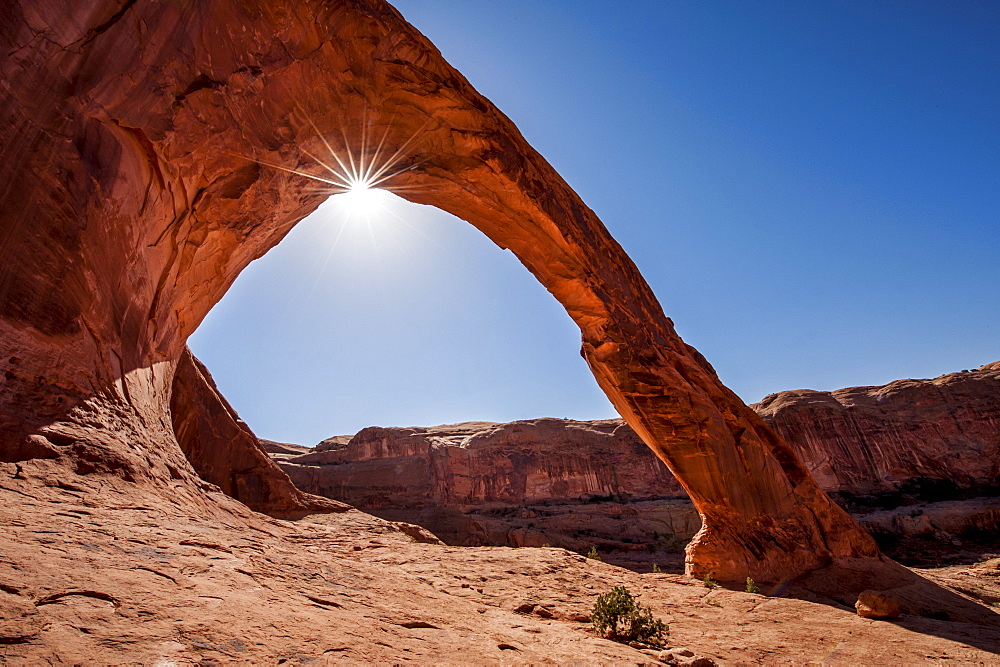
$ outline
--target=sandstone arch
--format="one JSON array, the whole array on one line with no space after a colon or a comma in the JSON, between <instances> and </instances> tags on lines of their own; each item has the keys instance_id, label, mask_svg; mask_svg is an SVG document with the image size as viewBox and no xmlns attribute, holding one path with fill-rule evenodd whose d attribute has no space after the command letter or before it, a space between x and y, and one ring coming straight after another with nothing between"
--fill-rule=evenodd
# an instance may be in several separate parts
<instances>
[{"instance_id":1,"label":"sandstone arch","mask_svg":"<svg viewBox=\"0 0 1000 667\"><path fill-rule=\"evenodd\" d=\"M261 0L221 0L211 3L127 0L85 8L74 2L52 16L39 16L26 1L4 11L3 43L10 55L0 65L4 90L0 122L3 128L0 329L5 375L0 426L3 461L55 461L79 474L100 474L163 488L197 481L174 437L169 408L172 382L187 338L247 263L265 252L322 200L305 180L237 157L241 155L310 170L323 138L355 142L364 124L398 148L419 135L406 151L409 169L395 179L412 201L438 206L470 222L501 246L511 249L581 327L584 357L618 410L685 485L703 516L704 528L688 548L688 571L697 576L776 581L824 566L836 558L878 557L873 541L821 492L785 443L720 383L710 365L678 336L636 268L596 217L507 119L387 4L374 0L296 2L281 6Z\"/></svg>"}]
</instances>

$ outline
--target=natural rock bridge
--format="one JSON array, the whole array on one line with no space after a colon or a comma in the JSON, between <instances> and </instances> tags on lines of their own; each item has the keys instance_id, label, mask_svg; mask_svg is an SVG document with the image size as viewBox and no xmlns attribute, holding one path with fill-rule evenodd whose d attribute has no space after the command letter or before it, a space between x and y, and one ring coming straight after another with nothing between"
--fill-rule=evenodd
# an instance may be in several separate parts
<instances>
[{"instance_id":1,"label":"natural rock bridge","mask_svg":"<svg viewBox=\"0 0 1000 667\"><path fill-rule=\"evenodd\" d=\"M309 180L267 165L322 173L314 158L328 149L364 154L361 136L384 138L385 155L399 152L401 172L390 181L407 199L441 208L471 223L501 247L510 249L563 306L582 331L582 354L617 410L682 482L703 517L703 528L687 549L688 573L725 580L780 581L850 557L880 558L873 541L821 491L786 444L719 381L708 361L681 340L638 270L595 215L507 119L388 5L377 0L273 2L231 0L199 2L110 1L68 4L43 14L34 3L16 3L2 11L2 140L0 230L0 346L5 377L0 398L0 461L17 464L20 475L104 476L109 484L140 485L205 506L198 472L262 511L283 512L324 507L324 501L298 493L252 446L252 438L228 421L224 403L186 352L185 341L249 262L265 253L324 199ZM252 475L234 476L240 459Z\"/></svg>"}]
</instances>

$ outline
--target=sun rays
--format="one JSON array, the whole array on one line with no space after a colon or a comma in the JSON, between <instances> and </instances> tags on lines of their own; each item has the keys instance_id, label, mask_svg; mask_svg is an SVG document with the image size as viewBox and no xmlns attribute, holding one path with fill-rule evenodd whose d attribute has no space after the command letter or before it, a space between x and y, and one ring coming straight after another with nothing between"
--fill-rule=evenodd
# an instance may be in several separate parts
<instances>
[{"instance_id":1,"label":"sun rays","mask_svg":"<svg viewBox=\"0 0 1000 667\"><path fill-rule=\"evenodd\" d=\"M318 155L300 144L298 150L321 168L320 173L290 167L258 158L248 158L260 164L303 177L320 184L313 191L337 196L344 200L344 209L353 214L368 214L377 212L387 199L379 195L381 191L403 194L420 188L391 182L396 177L419 166L424 162L411 154L416 141L426 124L394 150L390 146L390 131L392 119L388 122L377 141L373 140L371 122L363 123L353 142L345 128L341 127L342 150L335 149L327 135L321 132L312 119L306 119L322 146L322 152Z\"/></svg>"},{"instance_id":2,"label":"sun rays","mask_svg":"<svg viewBox=\"0 0 1000 667\"><path fill-rule=\"evenodd\" d=\"M398 195L425 191L427 186L414 184L412 178L399 178L407 172L419 169L426 161L419 150L420 136L429 123L429 119L405 141L393 134L395 115L376 125L370 120L324 133L302 109L292 114L301 129L308 129L296 145L299 156L294 164L247 156L243 158L305 180L298 188L303 194L330 195L310 217L318 220L310 228L316 230L316 242L325 256L307 298L311 298L333 263L364 265L388 275L392 274L401 257L414 249L415 234L438 248L441 243L412 219L414 213Z\"/></svg>"}]
</instances>

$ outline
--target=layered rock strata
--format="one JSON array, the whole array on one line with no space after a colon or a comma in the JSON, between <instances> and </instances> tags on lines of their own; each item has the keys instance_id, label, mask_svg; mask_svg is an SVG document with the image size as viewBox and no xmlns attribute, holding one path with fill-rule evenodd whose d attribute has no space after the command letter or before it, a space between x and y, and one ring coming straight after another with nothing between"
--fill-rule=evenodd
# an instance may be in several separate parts
<instances>
[{"instance_id":1,"label":"layered rock strata","mask_svg":"<svg viewBox=\"0 0 1000 667\"><path fill-rule=\"evenodd\" d=\"M325 173L315 156L335 151L374 160L376 136L381 156L395 156L397 173L388 183L414 202L437 206L473 224L502 248L510 249L563 306L582 331L583 355L617 410L682 482L702 516L704 526L687 551L689 572L724 579L778 579L819 568L838 558L879 558L874 542L820 490L788 445L722 384L707 361L680 339L638 270L594 214L497 108L477 92L395 9L378 0L294 2L106 0L41 9L36 3L14 2L3 9L0 111L0 245L0 336L5 383L0 398L0 460L26 464L53 458L71 475L101 474L166 490L176 483L200 484L174 435L170 406L173 380L188 337L248 263L266 252L325 198L310 180L286 170Z\"/></svg>"},{"instance_id":2,"label":"layered rock strata","mask_svg":"<svg viewBox=\"0 0 1000 667\"><path fill-rule=\"evenodd\" d=\"M875 387L852 387L829 392L805 390L787 391L770 395L751 407L795 447L810 472L824 489L862 495L896 492L905 487L919 488L935 481L959 488L996 487L1000 478L1000 361L969 371L948 374L932 379L906 379Z\"/></svg>"},{"instance_id":3,"label":"layered rock strata","mask_svg":"<svg viewBox=\"0 0 1000 667\"><path fill-rule=\"evenodd\" d=\"M576 422L557 418L504 423L474 422L425 428L366 428L345 443L343 437L322 442L312 454L277 458L298 488L354 505L383 518L423 525L450 545L556 546L586 553L592 547L620 563L635 560L670 563L701 527L701 521L680 484L623 420Z\"/></svg>"},{"instance_id":4,"label":"layered rock strata","mask_svg":"<svg viewBox=\"0 0 1000 667\"><path fill-rule=\"evenodd\" d=\"M476 422L421 428L365 428L346 444L288 459L284 469L291 471L297 486L364 508L418 508L447 505L524 505L556 500L676 498L687 497L681 485L622 420L579 422L556 418L503 423Z\"/></svg>"},{"instance_id":5,"label":"layered rock strata","mask_svg":"<svg viewBox=\"0 0 1000 667\"><path fill-rule=\"evenodd\" d=\"M386 518L426 525L449 544L531 546L549 544L585 552L591 546L620 553L647 548L655 554L642 559L664 562L663 550L675 550L697 532L701 522L686 500L684 489L623 420L580 422L558 419L540 419L502 424L477 422L422 428L367 428L355 435L330 438L305 455L282 452L280 464L300 489L349 503ZM1000 462L1000 362L928 380L901 380L879 387L856 387L829 392L791 391L773 395L753 407L783 432L824 489L837 494L868 530L890 541L918 536L949 543L968 534L987 534L1000 524L993 499L916 506L915 502L941 500L942 493L965 498L995 486ZM872 508L908 506L895 511L871 512Z\"/></svg>"}]
</instances>

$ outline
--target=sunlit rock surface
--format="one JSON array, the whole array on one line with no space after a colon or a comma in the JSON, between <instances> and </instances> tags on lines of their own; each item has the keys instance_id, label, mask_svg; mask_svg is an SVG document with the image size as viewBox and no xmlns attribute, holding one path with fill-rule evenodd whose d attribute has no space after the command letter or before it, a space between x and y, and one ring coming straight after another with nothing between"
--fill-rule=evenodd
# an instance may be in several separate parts
<instances>
[{"instance_id":1,"label":"sunlit rock surface","mask_svg":"<svg viewBox=\"0 0 1000 667\"><path fill-rule=\"evenodd\" d=\"M861 495L931 488L937 483L944 493L949 488L996 487L1000 478L1000 361L976 369L943 375L933 379L899 380L883 386L846 388L830 392L799 390L774 393L752 407L796 448L806 466L823 489Z\"/></svg>"},{"instance_id":2,"label":"sunlit rock surface","mask_svg":"<svg viewBox=\"0 0 1000 667\"><path fill-rule=\"evenodd\" d=\"M261 443L219 392L209 372L189 351L185 351L175 371L170 405L173 428L181 449L202 479L219 487L222 492L238 500L254 510L276 515L314 511L343 511L350 508L342 503L298 491L283 472L275 467Z\"/></svg>"},{"instance_id":3,"label":"sunlit rock surface","mask_svg":"<svg viewBox=\"0 0 1000 667\"><path fill-rule=\"evenodd\" d=\"M56 460L74 474L103 474L158 486L199 481L174 436L169 407L174 374L187 338L247 264L267 251L325 198L311 180L284 170L324 173L315 157L337 151L373 160L375 136L400 172L387 183L415 202L437 206L468 221L515 255L564 307L582 331L582 354L618 411L686 486L705 524L688 551L690 572L738 581L750 574L764 581L814 569L840 557L879 557L873 541L819 489L787 445L721 383L707 361L681 340L635 266L593 213L496 107L475 91L426 39L384 2L162 2L109 0L48 9L36 3L12 3L2 13L0 129L5 160L0 162L4 264L0 265L0 326L6 382L0 398L2 461Z\"/></svg>"},{"instance_id":4,"label":"sunlit rock surface","mask_svg":"<svg viewBox=\"0 0 1000 667\"><path fill-rule=\"evenodd\" d=\"M620 420L580 422L558 419L539 419L501 424L477 422L422 428L367 428L358 433L347 444L288 459L297 484L360 507L424 507L438 505L529 504L554 500L624 497L636 498L687 497L680 485L628 426ZM306 482L310 467L330 473Z\"/></svg>"},{"instance_id":5,"label":"sunlit rock surface","mask_svg":"<svg viewBox=\"0 0 1000 667\"><path fill-rule=\"evenodd\" d=\"M447 543L456 545L555 546L586 553L592 547L618 562L639 561L678 564L677 555L701 527L701 521L680 484L622 420L581 421L538 419L508 423L473 422L424 428L366 428L346 442L323 441L313 453L298 456L281 454L275 458L299 488L362 508L384 518L426 526Z\"/></svg>"}]
</instances>

